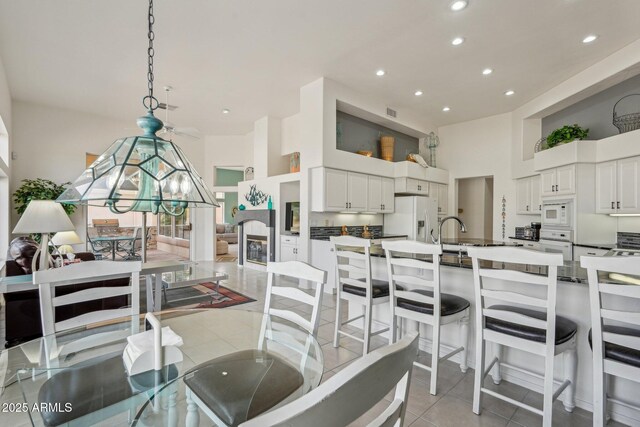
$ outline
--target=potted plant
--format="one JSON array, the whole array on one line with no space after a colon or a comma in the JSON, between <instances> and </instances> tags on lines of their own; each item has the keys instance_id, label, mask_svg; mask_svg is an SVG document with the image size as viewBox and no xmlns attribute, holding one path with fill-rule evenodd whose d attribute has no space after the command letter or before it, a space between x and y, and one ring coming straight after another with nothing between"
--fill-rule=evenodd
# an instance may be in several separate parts
<instances>
[{"instance_id":1,"label":"potted plant","mask_svg":"<svg viewBox=\"0 0 640 427\"><path fill-rule=\"evenodd\" d=\"M552 148L559 145L571 142L575 140L581 140L585 139L588 135L589 129L585 129L581 128L577 123L573 125L566 125L551 132L546 138L546 148Z\"/></svg>"},{"instance_id":2,"label":"potted plant","mask_svg":"<svg viewBox=\"0 0 640 427\"><path fill-rule=\"evenodd\" d=\"M28 204L33 200L56 200L65 190L69 182L64 183L59 185L52 181L38 178L34 180L26 179L22 181L22 185L13 193L13 197L14 207L18 214L22 215L26 209ZM65 204L61 204L67 215L73 214L77 208L77 205ZM33 239L39 242L40 235L33 235Z\"/></svg>"}]
</instances>

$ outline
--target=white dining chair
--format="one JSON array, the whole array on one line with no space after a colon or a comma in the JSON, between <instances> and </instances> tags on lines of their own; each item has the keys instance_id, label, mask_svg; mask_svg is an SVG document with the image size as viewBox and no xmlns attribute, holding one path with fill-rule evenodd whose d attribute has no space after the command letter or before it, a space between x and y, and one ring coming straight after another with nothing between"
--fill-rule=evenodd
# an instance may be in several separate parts
<instances>
[{"instance_id":1,"label":"white dining chair","mask_svg":"<svg viewBox=\"0 0 640 427\"><path fill-rule=\"evenodd\" d=\"M576 336L578 324L556 314L557 268L563 265L563 255L510 247L468 247L468 254L472 258L476 307L476 353L473 410L477 415L481 412L483 392L542 416L544 427L552 426L552 404L565 389L564 408L571 413L575 407L575 397L577 370ZM538 409L482 386L484 379L493 367L493 383L501 383L501 367L534 375L543 380L543 409ZM544 357L544 374L540 375L520 367L507 364L503 359L503 345ZM558 388L554 391L554 361L557 354L564 354L564 379ZM494 343L495 357L485 370L485 340ZM546 274L535 274L526 271L525 266L546 267ZM504 284L495 286L494 281L510 282L508 290L504 289ZM507 304L489 305L488 300L499 301Z\"/></svg>"},{"instance_id":2,"label":"white dining chair","mask_svg":"<svg viewBox=\"0 0 640 427\"><path fill-rule=\"evenodd\" d=\"M199 425L199 409L218 425L235 426L249 418L254 417L297 395L310 386L304 382L304 373L308 363L316 363L317 359L308 360L318 328L327 273L300 261L283 262L271 262L267 264L268 278L263 320L259 340L255 349L240 351L201 364L185 374L187 409L186 425L190 427ZM305 280L316 284L313 296L293 286L276 285L276 279L279 275L296 280ZM288 299L311 307L309 318L305 318L299 313L288 309L274 308L274 302ZM297 360L297 367L292 363Z\"/></svg>"},{"instance_id":3,"label":"white dining chair","mask_svg":"<svg viewBox=\"0 0 640 427\"><path fill-rule=\"evenodd\" d=\"M594 426L606 424L608 392L608 376L614 376L640 382L640 313L636 310L625 309L620 305L632 303L636 306L640 301L640 278L640 264L635 257L592 257L582 256L580 260L581 266L587 269L590 299L592 328L589 333L593 354L593 414ZM625 401L624 406L631 406ZM632 406L636 411L640 408ZM612 401L617 401L613 398L608 399Z\"/></svg>"},{"instance_id":4,"label":"white dining chair","mask_svg":"<svg viewBox=\"0 0 640 427\"><path fill-rule=\"evenodd\" d=\"M372 427L385 426L403 426L405 416L412 369L418 350L418 334L413 331L397 343L377 349L350 364L317 388L298 399L274 410L243 423L240 427L291 426L318 427L333 426L345 426L357 419L383 400L390 391L395 390L392 402L368 425Z\"/></svg>"},{"instance_id":5,"label":"white dining chair","mask_svg":"<svg viewBox=\"0 0 640 427\"><path fill-rule=\"evenodd\" d=\"M460 352L460 368L463 373L467 371L467 360L469 313L470 302L461 297L441 292L440 273L440 262L441 246L414 241L401 240L399 241L383 241L382 246L385 251L390 283L390 312L391 316L390 343L395 342L398 331L397 325L404 319L411 320L430 326L432 330L432 354L431 367L415 361L415 366L431 372L430 392L433 396L437 394L438 361L449 359ZM440 346L441 326L456 323L459 329L460 345L440 358ZM404 285L409 290L397 290L396 285Z\"/></svg>"},{"instance_id":6,"label":"white dining chair","mask_svg":"<svg viewBox=\"0 0 640 427\"><path fill-rule=\"evenodd\" d=\"M86 261L61 268L36 271L33 275L33 283L39 287L44 350L47 380L39 386L38 401L53 408L58 405L72 404L72 411L44 411L40 414L45 425L73 424L84 425L128 411L131 419L138 404L143 404L147 397L134 384L123 368L122 353L127 337L138 332L140 327L139 280L141 262ZM55 318L56 308L70 306L127 294L130 302L127 306L115 309L97 310L60 321ZM129 285L93 287L66 293L64 288L71 285L100 282L129 277ZM124 317L130 317L130 328L103 328L103 332L91 332L91 326L95 324L103 325ZM104 356L109 348L114 349L108 357ZM64 369L58 369L62 365L69 365Z\"/></svg>"},{"instance_id":7,"label":"white dining chair","mask_svg":"<svg viewBox=\"0 0 640 427\"><path fill-rule=\"evenodd\" d=\"M331 236L331 241L336 259L336 282L337 286L336 317L333 346L337 348L340 344L340 336L346 336L363 343L363 354L368 354L370 347L371 337L381 334L389 330L389 327L372 332L372 313L374 305L389 303L389 281L377 280L372 278L370 255L371 240L348 236ZM354 305L360 305L363 309L363 314L342 321L343 299ZM342 330L342 326L350 324L363 318L363 338Z\"/></svg>"}]
</instances>

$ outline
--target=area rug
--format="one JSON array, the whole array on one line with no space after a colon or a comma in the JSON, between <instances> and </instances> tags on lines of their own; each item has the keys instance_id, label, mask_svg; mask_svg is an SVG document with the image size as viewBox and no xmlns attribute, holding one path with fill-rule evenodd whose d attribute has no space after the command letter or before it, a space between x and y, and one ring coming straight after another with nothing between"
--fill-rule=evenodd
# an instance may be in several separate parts
<instances>
[{"instance_id":1,"label":"area rug","mask_svg":"<svg viewBox=\"0 0 640 427\"><path fill-rule=\"evenodd\" d=\"M216 257L216 262L237 262L238 258L236 255L221 255Z\"/></svg>"},{"instance_id":2,"label":"area rug","mask_svg":"<svg viewBox=\"0 0 640 427\"><path fill-rule=\"evenodd\" d=\"M240 293L223 286L219 286L219 292L216 283L207 282L182 289L169 290L167 294L168 300L165 304L163 300L163 308L224 308L256 301L256 300ZM191 298L187 300L181 300L185 298Z\"/></svg>"}]
</instances>

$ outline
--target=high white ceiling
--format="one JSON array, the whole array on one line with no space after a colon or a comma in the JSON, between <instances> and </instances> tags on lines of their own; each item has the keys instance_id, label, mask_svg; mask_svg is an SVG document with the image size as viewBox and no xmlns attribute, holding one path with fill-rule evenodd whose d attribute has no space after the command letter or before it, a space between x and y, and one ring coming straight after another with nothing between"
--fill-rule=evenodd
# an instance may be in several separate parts
<instances>
[{"instance_id":1,"label":"high white ceiling","mask_svg":"<svg viewBox=\"0 0 640 427\"><path fill-rule=\"evenodd\" d=\"M162 86L170 83L175 89L169 102L180 106L170 117L177 126L195 126L206 134L239 134L251 131L254 120L267 114L284 118L298 111L298 88L323 75L385 100L391 107L412 107L428 121L442 125L510 111L640 37L640 0L471 0L468 9L455 13L448 9L450 0L155 0L156 27L156 92L163 97ZM0 51L14 99L132 120L144 113L140 100L146 93L146 0L0 0ZM590 32L601 36L588 46L580 41ZM465 43L454 48L449 42L456 36L465 36ZM383 78L376 77L375 71L381 67L388 72ZM487 78L481 72L486 66L495 69ZM517 91L511 98L503 95L508 88ZM419 98L412 94L419 88L425 93ZM440 111L445 104L452 108L447 114ZM221 115L222 108L230 108L231 114Z\"/></svg>"}]
</instances>

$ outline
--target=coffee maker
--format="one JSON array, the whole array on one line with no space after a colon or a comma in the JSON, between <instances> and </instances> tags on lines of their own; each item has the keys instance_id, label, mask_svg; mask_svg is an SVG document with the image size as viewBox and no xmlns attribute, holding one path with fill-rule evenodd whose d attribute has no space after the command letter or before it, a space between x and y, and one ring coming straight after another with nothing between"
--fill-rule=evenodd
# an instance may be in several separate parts
<instances>
[{"instance_id":1,"label":"coffee maker","mask_svg":"<svg viewBox=\"0 0 640 427\"><path fill-rule=\"evenodd\" d=\"M538 241L540 237L541 222L532 222L530 226L525 226L524 229L524 238L526 239Z\"/></svg>"}]
</instances>

